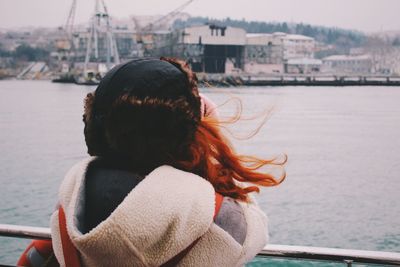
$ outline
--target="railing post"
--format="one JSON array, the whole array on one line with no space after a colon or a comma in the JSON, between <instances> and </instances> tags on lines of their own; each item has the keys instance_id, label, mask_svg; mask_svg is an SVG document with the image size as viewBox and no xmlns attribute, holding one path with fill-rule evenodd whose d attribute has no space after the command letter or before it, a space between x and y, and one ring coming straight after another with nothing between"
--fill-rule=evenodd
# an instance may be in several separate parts
<instances>
[{"instance_id":1,"label":"railing post","mask_svg":"<svg viewBox=\"0 0 400 267\"><path fill-rule=\"evenodd\" d=\"M353 260L344 260L344 262L347 266L348 267L352 267Z\"/></svg>"}]
</instances>

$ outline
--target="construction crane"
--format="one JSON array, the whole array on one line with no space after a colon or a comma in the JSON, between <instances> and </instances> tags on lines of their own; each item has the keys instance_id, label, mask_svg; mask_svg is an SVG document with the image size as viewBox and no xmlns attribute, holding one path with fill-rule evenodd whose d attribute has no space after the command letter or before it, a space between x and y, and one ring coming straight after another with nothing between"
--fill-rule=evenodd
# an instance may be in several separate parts
<instances>
[{"instance_id":1,"label":"construction crane","mask_svg":"<svg viewBox=\"0 0 400 267\"><path fill-rule=\"evenodd\" d=\"M56 78L51 81L56 82L60 82L67 83L74 82L73 71L75 60L75 55L76 51L73 38L74 23L76 10L77 0L73 0L71 6L69 10L68 16L63 30L64 37L57 41L57 47L62 54L63 54L59 63L59 70L57 74L56 73Z\"/></svg>"},{"instance_id":2,"label":"construction crane","mask_svg":"<svg viewBox=\"0 0 400 267\"><path fill-rule=\"evenodd\" d=\"M73 30L75 17L76 11L76 6L77 0L73 0L71 5L67 20L64 28L66 33L69 40L72 41Z\"/></svg>"},{"instance_id":3,"label":"construction crane","mask_svg":"<svg viewBox=\"0 0 400 267\"><path fill-rule=\"evenodd\" d=\"M71 6L68 17L66 22L65 29L66 34L68 42L69 42L70 46L69 52L67 56L67 60L69 64L68 70L74 67L74 62L75 60L73 55L74 55L76 51L73 38L74 23L76 11L76 8L77 0L73 0Z\"/></svg>"},{"instance_id":4,"label":"construction crane","mask_svg":"<svg viewBox=\"0 0 400 267\"><path fill-rule=\"evenodd\" d=\"M195 0L189 0L172 11L168 13L160 18L148 24L143 27L141 26L139 21L136 17L132 17L132 19L135 25L136 33L136 42L138 55L140 55L142 51L144 56L148 55L147 54L147 50L150 48L145 43L145 36L149 38L149 39L153 39L152 38L151 34L158 28L163 25L164 25L170 20L178 14L190 4Z\"/></svg>"},{"instance_id":5,"label":"construction crane","mask_svg":"<svg viewBox=\"0 0 400 267\"><path fill-rule=\"evenodd\" d=\"M73 30L76 10L77 0L72 0L72 4L70 8L64 30L65 30L66 38L70 45L69 53L67 54L68 68L65 72L67 74L62 74L60 78L53 80L60 82L66 82L66 80L73 80L77 83L89 84L98 83L102 75L110 69L113 65L121 63L114 35L108 10L104 0L95 0L95 7L93 16L91 17L89 35L87 39L87 43L85 57L83 73L75 77L75 73L70 73L70 69L73 68L75 58L70 55L75 52L75 48L73 39L74 35ZM106 52L101 55L105 55L106 61L104 65L104 57L99 57L99 38L102 38ZM94 70L89 70L89 63L94 60L97 64L97 68Z\"/></svg>"},{"instance_id":6,"label":"construction crane","mask_svg":"<svg viewBox=\"0 0 400 267\"><path fill-rule=\"evenodd\" d=\"M174 17L178 14L194 1L195 0L189 0L174 10L168 13L155 21L151 23L150 23L142 28L142 32L151 32L157 27L165 23Z\"/></svg>"},{"instance_id":7,"label":"construction crane","mask_svg":"<svg viewBox=\"0 0 400 267\"><path fill-rule=\"evenodd\" d=\"M92 57L97 61L99 58L99 34L105 32L106 36L106 41L105 43L107 51L106 54L106 67L108 71L112 66L111 59L113 59L113 64L119 64L120 60L115 38L114 38L113 34L113 30L111 25L110 18L107 7L105 4L104 0L102 0L100 6L100 0L95 0L95 11L93 16L91 20L90 31L87 44L85 60L84 68L84 72L87 72L89 62ZM104 28L104 23L105 25L105 31Z\"/></svg>"}]
</instances>

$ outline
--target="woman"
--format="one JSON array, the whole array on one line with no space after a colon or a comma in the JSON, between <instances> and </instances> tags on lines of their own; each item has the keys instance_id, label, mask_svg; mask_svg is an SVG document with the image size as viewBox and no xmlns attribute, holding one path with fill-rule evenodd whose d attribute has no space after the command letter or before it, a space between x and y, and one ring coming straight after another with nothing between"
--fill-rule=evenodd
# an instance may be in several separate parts
<instances>
[{"instance_id":1,"label":"woman","mask_svg":"<svg viewBox=\"0 0 400 267\"><path fill-rule=\"evenodd\" d=\"M63 212L57 211L52 215L51 224L54 252L61 265L65 265L67 256L62 231L65 226L72 246L77 252L77 261L84 266L239 266L252 259L267 242L266 217L250 198L249 193L258 191L258 186L273 186L279 184L285 176L278 179L269 174L257 172L258 168L276 162L235 155L218 128L218 123L209 104L199 96L196 76L185 63L172 59L162 58L158 59L137 59L115 67L106 75L94 93L85 98L84 131L88 152L92 157L77 164L67 174L60 188L59 202Z\"/></svg>"}]
</instances>

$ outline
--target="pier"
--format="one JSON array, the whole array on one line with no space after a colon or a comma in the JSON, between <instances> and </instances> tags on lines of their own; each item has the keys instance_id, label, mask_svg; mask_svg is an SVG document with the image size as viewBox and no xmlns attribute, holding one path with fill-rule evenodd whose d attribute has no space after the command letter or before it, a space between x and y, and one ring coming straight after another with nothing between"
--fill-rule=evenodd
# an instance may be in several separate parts
<instances>
[{"instance_id":1,"label":"pier","mask_svg":"<svg viewBox=\"0 0 400 267\"><path fill-rule=\"evenodd\" d=\"M240 86L400 86L400 76L356 75L295 75L291 74L275 75L246 75L240 74L236 75L216 74L208 74L200 73L198 75L200 84L207 86L208 85L221 87Z\"/></svg>"}]
</instances>

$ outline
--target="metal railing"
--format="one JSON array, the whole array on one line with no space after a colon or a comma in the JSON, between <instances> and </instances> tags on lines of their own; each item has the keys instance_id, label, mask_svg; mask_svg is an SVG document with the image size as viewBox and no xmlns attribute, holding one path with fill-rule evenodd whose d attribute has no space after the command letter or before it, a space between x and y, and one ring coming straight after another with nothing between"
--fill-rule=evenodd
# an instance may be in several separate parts
<instances>
[{"instance_id":1,"label":"metal railing","mask_svg":"<svg viewBox=\"0 0 400 267\"><path fill-rule=\"evenodd\" d=\"M363 250L355 250L331 248L312 247L302 246L274 245L271 244L266 246L258 255L262 257L285 258L291 259L314 260L337 262L342 262L350 266L354 263L369 264L376 264L400 266L400 253L392 252L367 251ZM51 239L50 228L24 226L0 224L0 236L35 239Z\"/></svg>"},{"instance_id":2,"label":"metal railing","mask_svg":"<svg viewBox=\"0 0 400 267\"><path fill-rule=\"evenodd\" d=\"M266 246L258 255L261 256L275 257L296 259L313 260L319 260L345 263L350 267L352 263L371 264L376 264L400 266L400 253L390 252L371 251L361 250L342 249L332 248L313 247L301 246L275 245L270 244Z\"/></svg>"}]
</instances>

